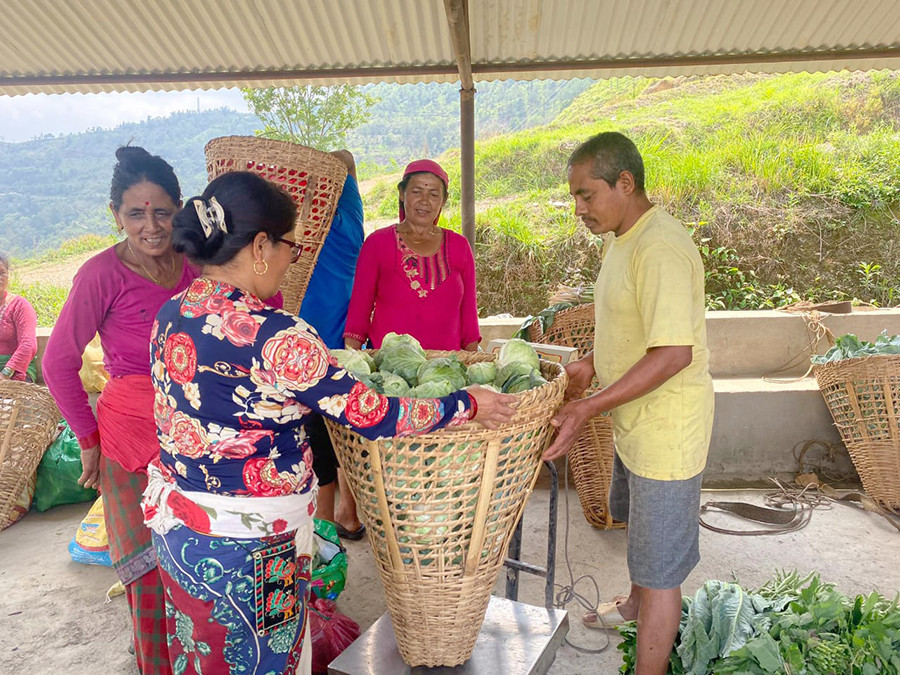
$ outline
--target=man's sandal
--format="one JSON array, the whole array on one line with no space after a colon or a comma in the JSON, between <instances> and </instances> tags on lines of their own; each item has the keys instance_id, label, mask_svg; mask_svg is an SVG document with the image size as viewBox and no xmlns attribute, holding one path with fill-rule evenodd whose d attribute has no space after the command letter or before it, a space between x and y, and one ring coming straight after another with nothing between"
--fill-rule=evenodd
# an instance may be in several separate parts
<instances>
[{"instance_id":1,"label":"man's sandal","mask_svg":"<svg viewBox=\"0 0 900 675\"><path fill-rule=\"evenodd\" d=\"M627 621L619 612L618 605L628 599L623 596L619 596L608 602L600 603L595 610L587 613L582 617L582 621L585 627L597 630L612 630L623 624Z\"/></svg>"}]
</instances>

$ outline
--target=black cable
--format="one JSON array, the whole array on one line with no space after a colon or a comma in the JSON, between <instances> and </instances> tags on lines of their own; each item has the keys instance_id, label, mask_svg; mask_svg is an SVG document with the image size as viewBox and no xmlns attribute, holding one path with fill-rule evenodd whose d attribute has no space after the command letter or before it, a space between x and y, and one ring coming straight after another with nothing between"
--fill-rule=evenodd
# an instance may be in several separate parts
<instances>
[{"instance_id":1,"label":"black cable","mask_svg":"<svg viewBox=\"0 0 900 675\"><path fill-rule=\"evenodd\" d=\"M564 556L570 579L569 585L553 584L559 589L556 594L554 606L564 610L566 606L576 600L586 611L595 611L600 601L600 588L595 578L589 574L584 574L575 579L568 553L570 515L569 510L568 471L568 456L566 456L564 473L565 510ZM580 653L589 654L598 654L603 652L611 646L611 642L609 634L610 629L603 622L602 617L598 614L598 619L603 627L602 631L607 639L602 647L593 649L574 644L566 635L565 643ZM593 584L597 601L592 605L585 596L578 593L575 589L578 583L584 580L588 580Z\"/></svg>"}]
</instances>

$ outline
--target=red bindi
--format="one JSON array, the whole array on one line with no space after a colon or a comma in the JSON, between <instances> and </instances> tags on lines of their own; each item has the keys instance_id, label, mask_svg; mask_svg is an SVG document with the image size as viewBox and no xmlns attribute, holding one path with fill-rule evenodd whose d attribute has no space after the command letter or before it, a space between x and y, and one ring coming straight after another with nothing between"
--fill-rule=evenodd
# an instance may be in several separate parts
<instances>
[{"instance_id":1,"label":"red bindi","mask_svg":"<svg viewBox=\"0 0 900 675\"><path fill-rule=\"evenodd\" d=\"M150 202L148 201L146 201L145 204L145 206L150 206Z\"/></svg>"}]
</instances>

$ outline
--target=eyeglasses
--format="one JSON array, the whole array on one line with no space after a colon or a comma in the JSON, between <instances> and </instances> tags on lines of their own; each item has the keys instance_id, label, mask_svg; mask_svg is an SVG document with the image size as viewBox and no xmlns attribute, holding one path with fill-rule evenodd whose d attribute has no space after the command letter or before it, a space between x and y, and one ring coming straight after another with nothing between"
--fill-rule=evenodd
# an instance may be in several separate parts
<instances>
[{"instance_id":1,"label":"eyeglasses","mask_svg":"<svg viewBox=\"0 0 900 675\"><path fill-rule=\"evenodd\" d=\"M292 253L291 264L296 263L300 258L303 252L303 246L299 243L287 240L283 238L279 238L278 241L284 243L288 245L294 249Z\"/></svg>"}]
</instances>

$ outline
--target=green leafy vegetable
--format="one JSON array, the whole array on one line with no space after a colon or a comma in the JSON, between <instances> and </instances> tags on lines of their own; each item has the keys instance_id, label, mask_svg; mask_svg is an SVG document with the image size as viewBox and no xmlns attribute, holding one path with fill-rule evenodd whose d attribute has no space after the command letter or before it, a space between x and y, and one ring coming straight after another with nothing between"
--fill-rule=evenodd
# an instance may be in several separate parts
<instances>
[{"instance_id":1,"label":"green leafy vegetable","mask_svg":"<svg viewBox=\"0 0 900 675\"><path fill-rule=\"evenodd\" d=\"M854 334L847 334L837 338L834 346L823 355L813 355L810 360L815 364L819 365L847 359L878 355L887 355L900 354L900 335L889 336L886 331L882 331L874 343L859 340Z\"/></svg>"},{"instance_id":2,"label":"green leafy vegetable","mask_svg":"<svg viewBox=\"0 0 900 675\"><path fill-rule=\"evenodd\" d=\"M897 597L891 602L876 593L849 599L814 573L802 577L795 572L781 573L752 593L735 584L709 580L693 597L683 597L681 622L675 648L670 658L668 673L711 673L715 675L782 675L789 673L800 675L900 675L900 610ZM618 629L624 640L618 647L624 655L620 673L633 673L636 659L636 623L628 622Z\"/></svg>"}]
</instances>

